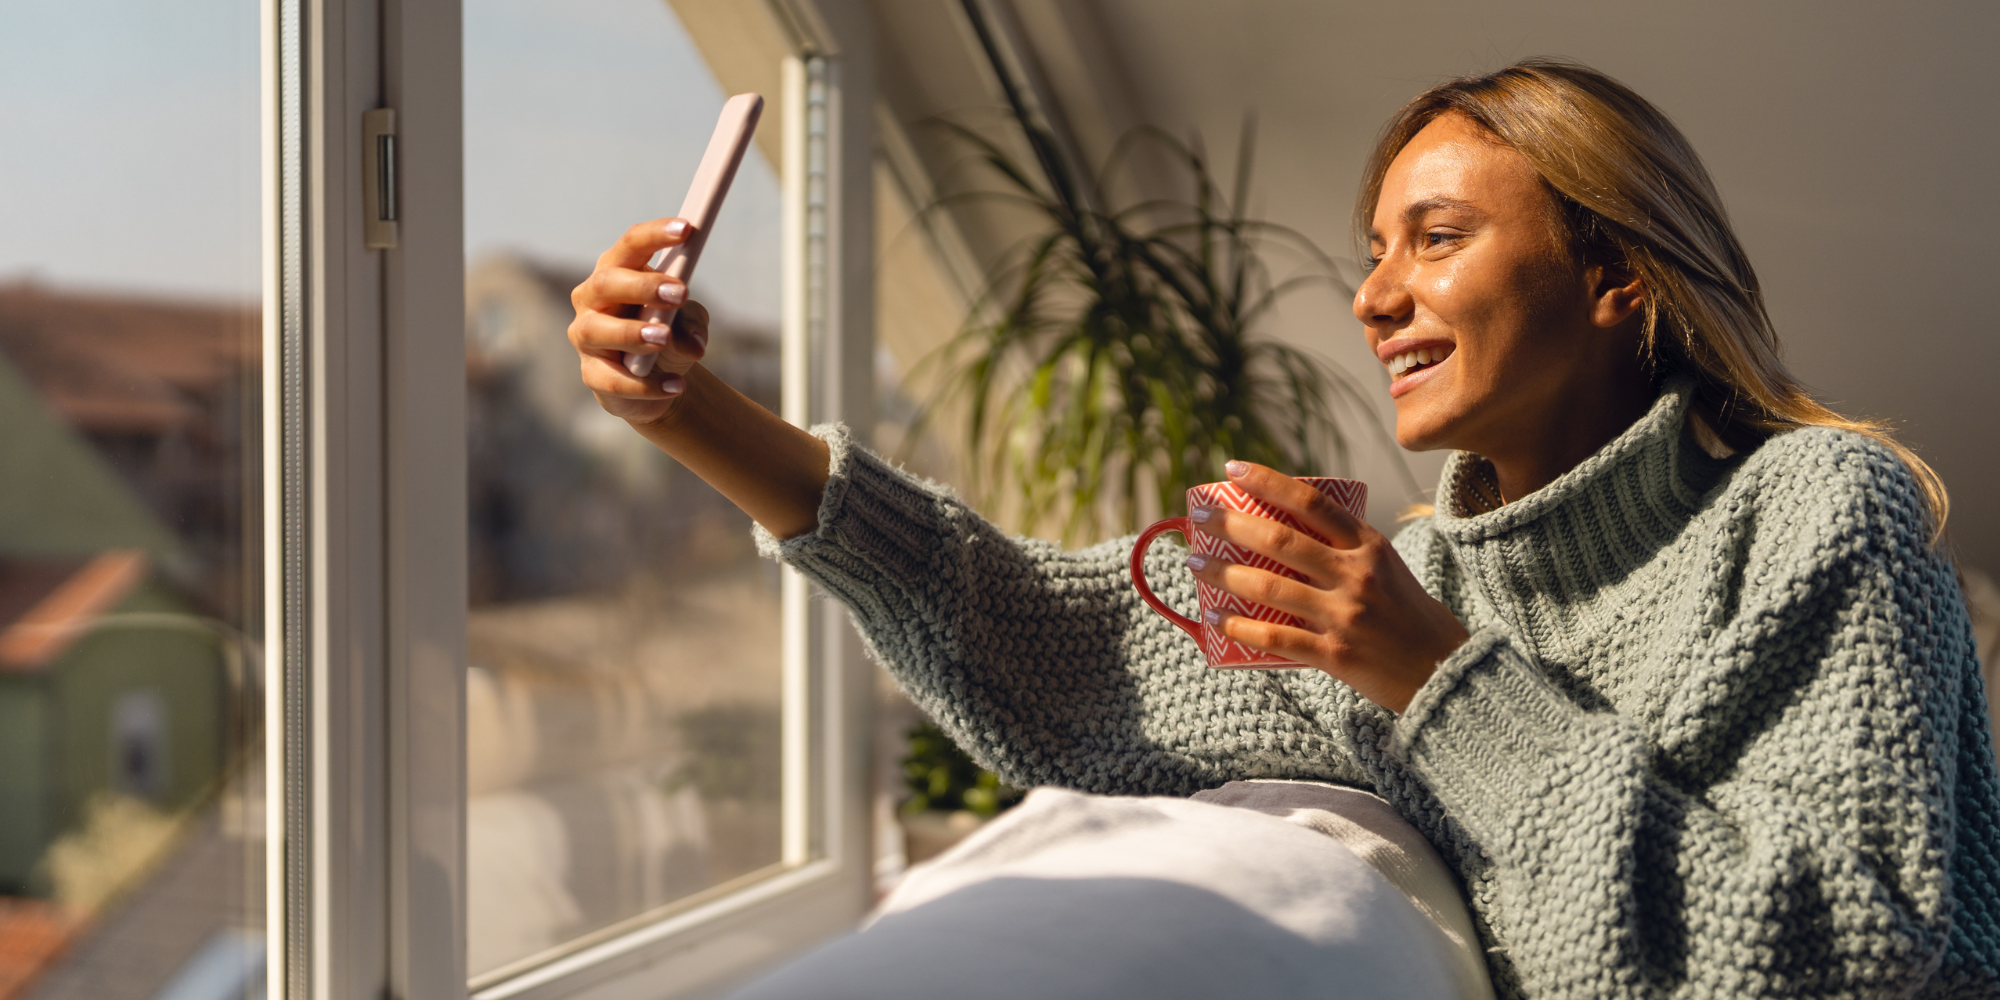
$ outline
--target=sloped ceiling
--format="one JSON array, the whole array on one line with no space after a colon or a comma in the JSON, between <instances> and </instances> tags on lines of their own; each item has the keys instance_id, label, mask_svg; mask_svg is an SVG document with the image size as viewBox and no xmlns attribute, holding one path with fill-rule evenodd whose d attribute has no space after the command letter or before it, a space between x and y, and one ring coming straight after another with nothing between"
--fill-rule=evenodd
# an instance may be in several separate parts
<instances>
[{"instance_id":1,"label":"sloped ceiling","mask_svg":"<svg viewBox=\"0 0 2000 1000\"><path fill-rule=\"evenodd\" d=\"M1992 443L2000 439L2000 338L1989 302L2000 210L1993 179L2000 156L2000 62L1990 50L2000 35L2000 5L1913 0L1892 5L1775 0L1759 3L1420 2L1361 4L1295 0L1013 0L1010 12L1087 157L1101 156L1114 136L1139 121L1206 137L1211 147L1228 148L1246 112L1259 119L1256 212L1302 230L1332 252L1347 253L1348 219L1362 161L1376 129L1404 100L1445 76L1489 70L1530 55L1567 55L1622 79L1675 117L1705 157L1762 277L1792 366L1825 399L1849 413L1893 419L1954 490L1953 537L1967 563L2000 570L2000 469ZM884 43L884 98L902 120L995 105L990 84L967 41L957 0L881 0L873 5ZM1272 332L1322 352L1372 381L1377 371L1344 304L1325 297L1288 308ZM1386 455L1364 458L1361 474L1380 484L1390 481ZM1432 482L1442 456L1415 456L1419 479Z\"/></svg>"}]
</instances>

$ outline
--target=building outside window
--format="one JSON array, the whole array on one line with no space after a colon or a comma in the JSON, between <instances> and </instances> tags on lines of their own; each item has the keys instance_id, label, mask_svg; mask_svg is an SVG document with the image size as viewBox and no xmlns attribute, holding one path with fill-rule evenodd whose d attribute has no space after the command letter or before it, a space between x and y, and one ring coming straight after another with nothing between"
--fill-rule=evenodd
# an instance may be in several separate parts
<instances>
[{"instance_id":1,"label":"building outside window","mask_svg":"<svg viewBox=\"0 0 2000 1000\"><path fill-rule=\"evenodd\" d=\"M135 1000L170 994L221 998L262 995L265 970L262 641L260 16L256 7L205 0L170 7L106 0L14 9L0 38L1 187L10 192L0 213L0 733L0 998Z\"/></svg>"}]
</instances>

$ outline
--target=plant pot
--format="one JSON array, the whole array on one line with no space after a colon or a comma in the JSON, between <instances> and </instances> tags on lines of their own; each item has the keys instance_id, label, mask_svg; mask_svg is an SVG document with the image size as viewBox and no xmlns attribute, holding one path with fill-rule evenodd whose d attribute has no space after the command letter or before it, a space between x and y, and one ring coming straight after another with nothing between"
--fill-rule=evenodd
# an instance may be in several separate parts
<instances>
[{"instance_id":1,"label":"plant pot","mask_svg":"<svg viewBox=\"0 0 2000 1000\"><path fill-rule=\"evenodd\" d=\"M898 820L904 835L906 862L913 865L939 855L983 826L988 820L968 810L947 811L929 810L911 814L900 814Z\"/></svg>"}]
</instances>

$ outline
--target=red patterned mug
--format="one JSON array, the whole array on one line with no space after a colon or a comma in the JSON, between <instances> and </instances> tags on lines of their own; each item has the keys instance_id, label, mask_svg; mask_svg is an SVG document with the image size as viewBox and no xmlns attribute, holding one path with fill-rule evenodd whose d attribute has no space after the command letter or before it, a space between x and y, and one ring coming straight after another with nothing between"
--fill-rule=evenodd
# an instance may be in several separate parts
<instances>
[{"instance_id":1,"label":"red patterned mug","mask_svg":"<svg viewBox=\"0 0 2000 1000\"><path fill-rule=\"evenodd\" d=\"M1142 562L1155 537L1170 530L1182 533L1194 553L1264 569L1298 580L1304 577L1270 559L1191 528L1186 516L1164 519L1146 528L1137 538L1129 561L1134 585L1149 606L1195 638L1211 667L1256 668L1304 666L1276 655L1255 650L1224 637L1219 630L1177 612L1160 600L1146 583ZM1225 507L1273 520L1316 535L1289 514L1254 497L1232 482L1199 485L1187 491L1187 507ZM1300 622L1290 614L1225 593L1197 579L1198 606L1202 612L1216 610L1284 625L1299 626ZM1360 519L1365 517L1367 486L1360 481L1321 477L1300 477L1300 481L1309 485Z\"/></svg>"}]
</instances>

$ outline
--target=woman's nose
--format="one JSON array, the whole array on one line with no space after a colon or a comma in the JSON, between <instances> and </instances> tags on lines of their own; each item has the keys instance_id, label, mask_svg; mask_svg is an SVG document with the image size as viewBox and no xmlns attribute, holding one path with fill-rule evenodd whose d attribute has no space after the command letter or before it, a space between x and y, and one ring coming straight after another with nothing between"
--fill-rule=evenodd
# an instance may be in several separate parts
<instances>
[{"instance_id":1,"label":"woman's nose","mask_svg":"<svg viewBox=\"0 0 2000 1000\"><path fill-rule=\"evenodd\" d=\"M1385 258L1368 276L1357 289L1353 303L1353 314L1366 326L1373 328L1393 328L1408 322L1415 304L1399 269Z\"/></svg>"}]
</instances>

